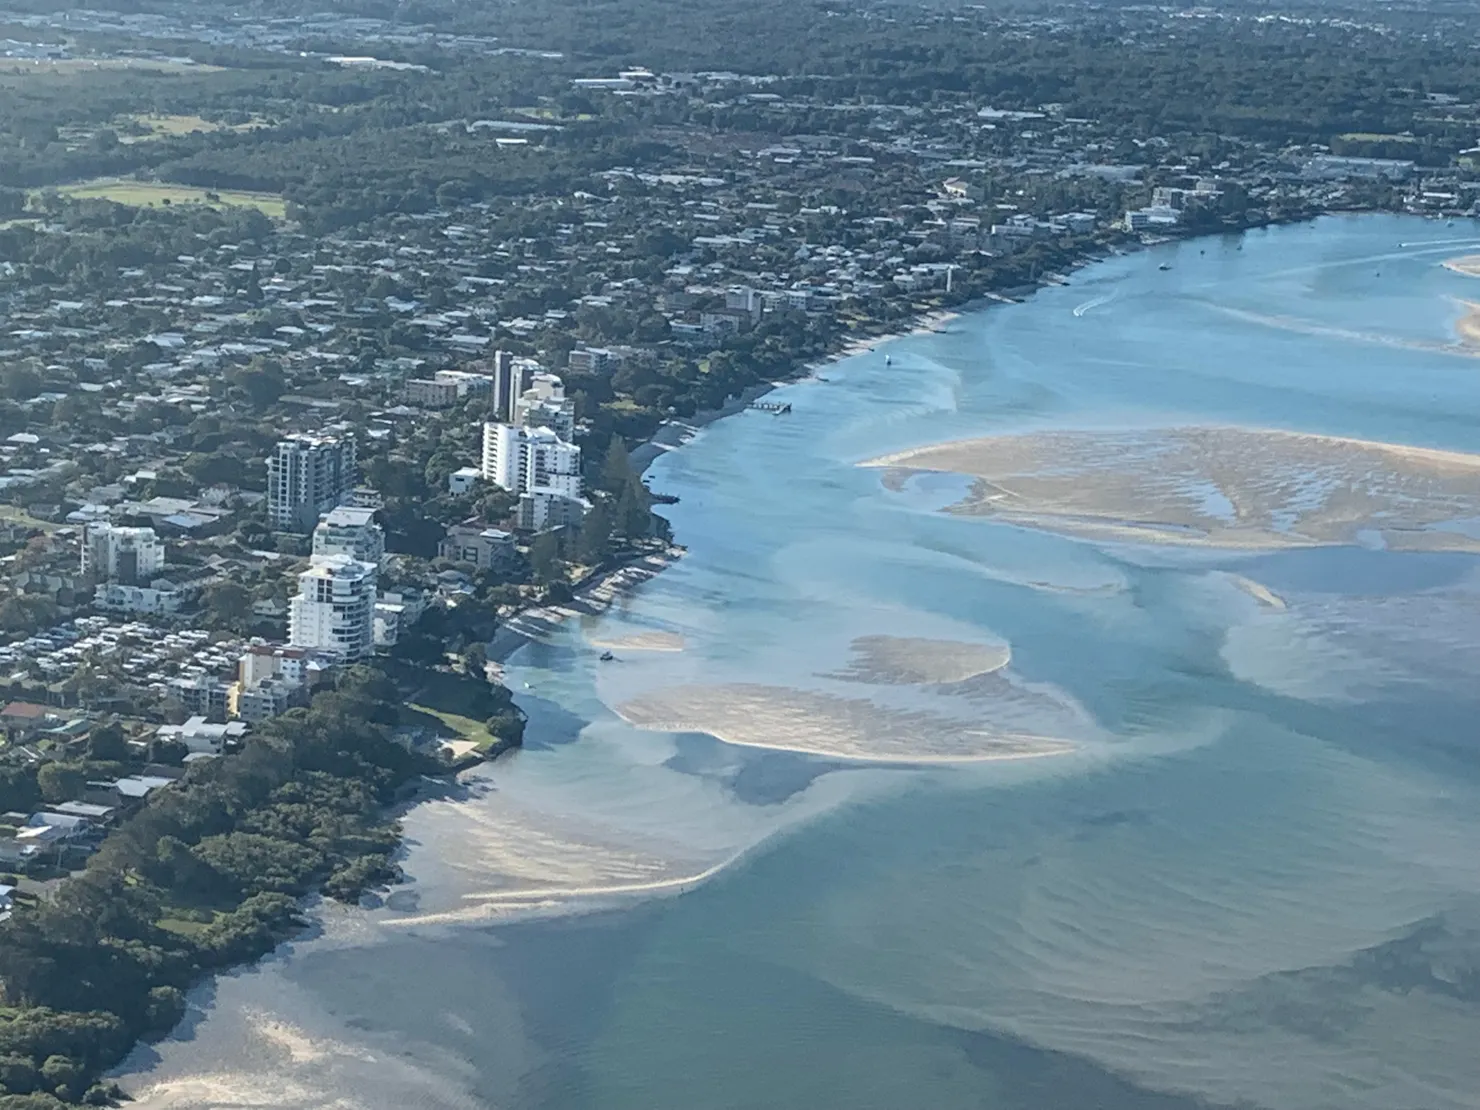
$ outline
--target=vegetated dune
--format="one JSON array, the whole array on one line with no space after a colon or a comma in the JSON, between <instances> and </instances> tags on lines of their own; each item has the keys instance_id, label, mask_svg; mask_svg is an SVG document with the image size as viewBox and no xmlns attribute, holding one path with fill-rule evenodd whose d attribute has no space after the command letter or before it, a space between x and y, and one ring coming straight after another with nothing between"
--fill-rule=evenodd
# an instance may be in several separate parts
<instances>
[{"instance_id":1,"label":"vegetated dune","mask_svg":"<svg viewBox=\"0 0 1480 1110\"><path fill-rule=\"evenodd\" d=\"M1353 543L1371 532L1396 549L1477 550L1480 544L1460 532L1441 529L1450 522L1480 517L1480 455L1278 430L1196 426L1128 431L1067 431L991 437L924 447L863 463L889 470L948 471L976 477L972 493L952 510L1098 540L1261 549Z\"/></svg>"}]
</instances>

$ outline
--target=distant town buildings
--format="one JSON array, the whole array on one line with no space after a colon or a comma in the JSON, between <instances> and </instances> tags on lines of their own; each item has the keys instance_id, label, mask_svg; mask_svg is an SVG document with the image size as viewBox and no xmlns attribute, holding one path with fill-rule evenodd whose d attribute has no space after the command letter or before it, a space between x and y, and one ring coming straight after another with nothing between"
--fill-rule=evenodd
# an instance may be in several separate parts
<instances>
[{"instance_id":1,"label":"distant town buildings","mask_svg":"<svg viewBox=\"0 0 1480 1110\"><path fill-rule=\"evenodd\" d=\"M407 403L426 408L448 408L468 398L493 393L496 380L489 375L461 370L440 370L431 379L413 379L406 382L404 396Z\"/></svg>"},{"instance_id":2,"label":"distant town buildings","mask_svg":"<svg viewBox=\"0 0 1480 1110\"><path fill-rule=\"evenodd\" d=\"M268 460L267 512L270 526L275 530L303 533L312 531L322 515L340 504L352 487L356 468L355 439L349 434L336 437L299 434L282 439Z\"/></svg>"},{"instance_id":3,"label":"distant town buildings","mask_svg":"<svg viewBox=\"0 0 1480 1110\"><path fill-rule=\"evenodd\" d=\"M314 556L309 569L299 574L299 593L290 601L289 646L335 652L349 661L363 658L373 653L377 567L373 564L359 561L344 555Z\"/></svg>"},{"instance_id":4,"label":"distant town buildings","mask_svg":"<svg viewBox=\"0 0 1480 1110\"><path fill-rule=\"evenodd\" d=\"M1305 163L1301 175L1309 180L1336 181L1356 178L1399 182L1408 180L1415 173L1416 163L1410 160L1357 157L1346 157L1326 154L1314 156Z\"/></svg>"}]
</instances>

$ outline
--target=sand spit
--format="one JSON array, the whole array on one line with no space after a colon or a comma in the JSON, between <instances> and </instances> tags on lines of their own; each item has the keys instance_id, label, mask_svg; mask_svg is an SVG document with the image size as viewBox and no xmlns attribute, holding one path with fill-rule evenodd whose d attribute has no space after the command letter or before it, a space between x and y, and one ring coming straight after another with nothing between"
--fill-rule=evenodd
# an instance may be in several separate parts
<instances>
[{"instance_id":1,"label":"sand spit","mask_svg":"<svg viewBox=\"0 0 1480 1110\"><path fill-rule=\"evenodd\" d=\"M1066 754L1076 746L1060 739L993 729L927 711L908 711L890 708L865 699L851 699L789 688L750 684L684 686L650 693L617 707L618 714L636 727L665 732L700 732L738 746L793 752L852 762L922 766L979 762Z\"/></svg>"},{"instance_id":2,"label":"sand spit","mask_svg":"<svg viewBox=\"0 0 1480 1110\"><path fill-rule=\"evenodd\" d=\"M1259 313L1219 304L1209 304L1210 308L1223 314L1243 321L1297 334L1335 339L1394 348L1470 358L1480 357L1480 350L1466 342L1447 343L1436 340L1415 339L1386 333L1336 327L1286 315Z\"/></svg>"},{"instance_id":3,"label":"sand spit","mask_svg":"<svg viewBox=\"0 0 1480 1110\"><path fill-rule=\"evenodd\" d=\"M957 683L984 674L992 673L1006 666L1011 661L1011 649L1005 644L991 644L875 635L857 638L851 643L852 658L848 666L838 673L825 676L839 680L871 684L934 685Z\"/></svg>"},{"instance_id":4,"label":"sand spit","mask_svg":"<svg viewBox=\"0 0 1480 1110\"><path fill-rule=\"evenodd\" d=\"M1480 277L1480 254L1456 257L1441 263L1445 268L1469 277Z\"/></svg>"},{"instance_id":5,"label":"sand spit","mask_svg":"<svg viewBox=\"0 0 1480 1110\"><path fill-rule=\"evenodd\" d=\"M589 646L597 649L614 651L681 652L686 649L686 641L682 634L671 632L654 630L607 636L588 637Z\"/></svg>"},{"instance_id":6,"label":"sand spit","mask_svg":"<svg viewBox=\"0 0 1480 1110\"><path fill-rule=\"evenodd\" d=\"M1222 427L1183 427L1120 432L1070 431L992 437L921 448L865 462L869 467L955 472L978 479L970 496L950 511L983 516L1093 540L1260 550L1354 543L1371 534L1396 548L1423 544L1428 550L1468 550L1474 542L1462 534L1437 530L1453 521L1480 517L1480 455L1277 430Z\"/></svg>"},{"instance_id":7,"label":"sand spit","mask_svg":"<svg viewBox=\"0 0 1480 1110\"><path fill-rule=\"evenodd\" d=\"M1238 574L1227 574L1228 580L1241 590L1253 597L1263 605L1273 610L1283 610L1287 608L1285 600L1259 582Z\"/></svg>"}]
</instances>

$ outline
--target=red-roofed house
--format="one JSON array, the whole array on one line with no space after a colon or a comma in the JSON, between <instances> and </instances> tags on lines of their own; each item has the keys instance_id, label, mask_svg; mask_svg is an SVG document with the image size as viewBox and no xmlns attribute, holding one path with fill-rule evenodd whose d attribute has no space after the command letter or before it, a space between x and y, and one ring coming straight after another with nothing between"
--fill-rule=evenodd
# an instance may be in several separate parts
<instances>
[{"instance_id":1,"label":"red-roofed house","mask_svg":"<svg viewBox=\"0 0 1480 1110\"><path fill-rule=\"evenodd\" d=\"M56 715L49 707L27 702L10 702L0 712L0 726L8 740L13 740L31 735L52 723Z\"/></svg>"}]
</instances>

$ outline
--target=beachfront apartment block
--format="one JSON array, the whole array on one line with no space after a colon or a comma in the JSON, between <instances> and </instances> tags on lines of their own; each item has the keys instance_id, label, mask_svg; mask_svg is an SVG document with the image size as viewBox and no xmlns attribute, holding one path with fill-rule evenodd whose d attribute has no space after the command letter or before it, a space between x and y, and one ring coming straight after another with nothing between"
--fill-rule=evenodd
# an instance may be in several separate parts
<instances>
[{"instance_id":1,"label":"beachfront apartment block","mask_svg":"<svg viewBox=\"0 0 1480 1110\"><path fill-rule=\"evenodd\" d=\"M527 385L514 402L511 423L527 428L549 428L562 440L568 442L574 439L574 400L566 396L562 378L538 369L529 376Z\"/></svg>"},{"instance_id":2,"label":"beachfront apartment block","mask_svg":"<svg viewBox=\"0 0 1480 1110\"><path fill-rule=\"evenodd\" d=\"M377 568L374 564L356 560L345 555L313 556L309 569L299 574L299 593L289 601L289 646L333 652L348 660L362 659L373 653Z\"/></svg>"},{"instance_id":3,"label":"beachfront apartment block","mask_svg":"<svg viewBox=\"0 0 1480 1110\"><path fill-rule=\"evenodd\" d=\"M363 563L380 564L385 556L385 532L375 518L377 510L367 507L339 506L323 515L314 531L312 541L312 555L319 556L343 555Z\"/></svg>"},{"instance_id":4,"label":"beachfront apartment block","mask_svg":"<svg viewBox=\"0 0 1480 1110\"><path fill-rule=\"evenodd\" d=\"M482 470L484 478L520 497L516 520L519 528L528 531L541 531L579 521L585 510L581 472L581 449L562 439L550 428L488 423L484 425Z\"/></svg>"},{"instance_id":5,"label":"beachfront apartment block","mask_svg":"<svg viewBox=\"0 0 1480 1110\"><path fill-rule=\"evenodd\" d=\"M268 475L267 508L269 524L274 530L307 534L315 528L321 516L340 504L353 486L356 467L356 447L353 435L323 436L296 434L280 440L267 462Z\"/></svg>"}]
</instances>

